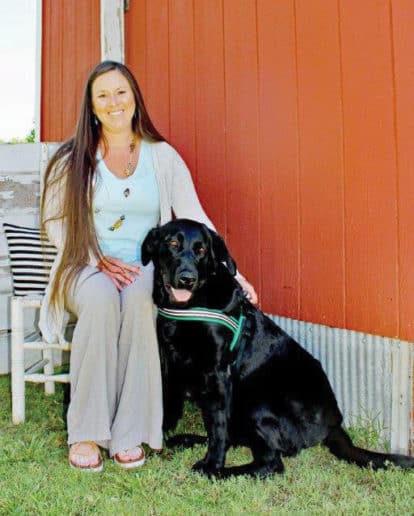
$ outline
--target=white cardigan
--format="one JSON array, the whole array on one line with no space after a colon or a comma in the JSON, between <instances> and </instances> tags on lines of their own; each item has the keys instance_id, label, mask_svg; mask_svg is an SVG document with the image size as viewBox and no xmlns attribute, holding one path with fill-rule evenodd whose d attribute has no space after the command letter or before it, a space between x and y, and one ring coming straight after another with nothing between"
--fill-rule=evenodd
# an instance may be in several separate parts
<instances>
[{"instance_id":1,"label":"white cardigan","mask_svg":"<svg viewBox=\"0 0 414 516\"><path fill-rule=\"evenodd\" d=\"M204 211L197 196L189 170L177 152L166 142L151 143L155 175L157 180L160 198L160 221L161 225L171 220L173 212L176 217L192 219L203 223L212 229L216 229ZM44 340L50 343L59 342L64 343L64 329L68 319L68 315L62 305L52 309L50 302L51 288L56 271L61 259L65 237L65 220L59 219L46 222L46 229L49 239L58 248L58 253L51 270L50 279L40 311L39 327L42 333ZM63 194L63 182L56 186L49 189L45 203L45 211L44 216L46 220L60 213ZM96 266L96 259L91 255L89 265Z\"/></svg>"}]
</instances>

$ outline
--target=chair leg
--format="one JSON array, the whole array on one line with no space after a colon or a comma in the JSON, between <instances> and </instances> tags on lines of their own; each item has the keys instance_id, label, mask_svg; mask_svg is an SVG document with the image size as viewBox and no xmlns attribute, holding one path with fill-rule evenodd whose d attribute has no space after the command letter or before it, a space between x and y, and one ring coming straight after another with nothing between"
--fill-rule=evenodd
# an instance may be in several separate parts
<instances>
[{"instance_id":1,"label":"chair leg","mask_svg":"<svg viewBox=\"0 0 414 516\"><path fill-rule=\"evenodd\" d=\"M53 349L46 349L44 350L43 351L43 358L47 360L47 364L44 367L44 373L47 375L52 375L54 372ZM45 384L45 393L48 394L54 394L55 392L55 382L51 381L46 381Z\"/></svg>"},{"instance_id":2,"label":"chair leg","mask_svg":"<svg viewBox=\"0 0 414 516\"><path fill-rule=\"evenodd\" d=\"M12 396L12 423L16 424L24 422L25 418L25 393L24 370L24 332L23 307L19 299L12 298L11 305L11 364Z\"/></svg>"}]
</instances>

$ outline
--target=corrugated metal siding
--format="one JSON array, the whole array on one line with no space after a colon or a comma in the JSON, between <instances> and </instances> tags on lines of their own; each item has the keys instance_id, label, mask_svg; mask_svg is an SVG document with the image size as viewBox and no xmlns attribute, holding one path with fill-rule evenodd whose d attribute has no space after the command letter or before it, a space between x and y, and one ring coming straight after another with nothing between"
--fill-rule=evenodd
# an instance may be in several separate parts
<instances>
[{"instance_id":1,"label":"corrugated metal siding","mask_svg":"<svg viewBox=\"0 0 414 516\"><path fill-rule=\"evenodd\" d=\"M388 443L393 452L408 453L414 442L410 418L413 405L412 391L413 387L414 345L407 342L351 331L339 329L271 315L270 318L320 361L328 377L336 396L347 426L356 425L365 425L374 423L379 430L384 441Z\"/></svg>"},{"instance_id":2,"label":"corrugated metal siding","mask_svg":"<svg viewBox=\"0 0 414 516\"><path fill-rule=\"evenodd\" d=\"M73 134L80 106L81 99L86 79L90 71L100 60L100 0L43 0L42 9L42 77L41 114L41 141L63 141Z\"/></svg>"},{"instance_id":3,"label":"corrugated metal siding","mask_svg":"<svg viewBox=\"0 0 414 516\"><path fill-rule=\"evenodd\" d=\"M241 270L257 285L265 311L313 322L414 341L414 215L411 193L414 189L414 162L412 148L414 137L414 112L411 105L414 86L414 3L410 0L337 0L214 0L195 2L191 0L133 0L126 15L126 60L138 77L154 121L167 138L180 150L193 172L202 201L220 231L224 233Z\"/></svg>"}]
</instances>

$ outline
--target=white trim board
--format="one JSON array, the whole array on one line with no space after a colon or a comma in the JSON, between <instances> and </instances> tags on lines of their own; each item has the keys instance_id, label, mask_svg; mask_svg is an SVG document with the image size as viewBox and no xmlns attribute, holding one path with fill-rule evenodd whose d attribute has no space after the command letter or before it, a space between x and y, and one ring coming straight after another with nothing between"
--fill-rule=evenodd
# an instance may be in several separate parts
<instances>
[{"instance_id":1,"label":"white trim board","mask_svg":"<svg viewBox=\"0 0 414 516\"><path fill-rule=\"evenodd\" d=\"M100 7L101 13L101 60L111 60L124 63L125 59L124 30L124 0L101 0Z\"/></svg>"}]
</instances>

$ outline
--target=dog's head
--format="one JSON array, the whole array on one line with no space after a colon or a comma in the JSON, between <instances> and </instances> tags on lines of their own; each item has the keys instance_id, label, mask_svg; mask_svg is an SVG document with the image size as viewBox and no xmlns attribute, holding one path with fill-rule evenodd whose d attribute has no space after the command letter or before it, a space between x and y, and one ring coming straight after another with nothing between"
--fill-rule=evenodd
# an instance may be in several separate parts
<instances>
[{"instance_id":1,"label":"dog's head","mask_svg":"<svg viewBox=\"0 0 414 516\"><path fill-rule=\"evenodd\" d=\"M152 229L145 238L142 247L142 262L145 266L152 260L155 266L156 280L161 281L161 286L167 294L171 303L175 305L185 305L190 301L196 291L200 289L206 282L209 276L215 273L220 264L224 262L232 275L236 275L236 263L229 253L223 239L216 233L203 224L187 219L177 219L157 228Z\"/></svg>"}]
</instances>

